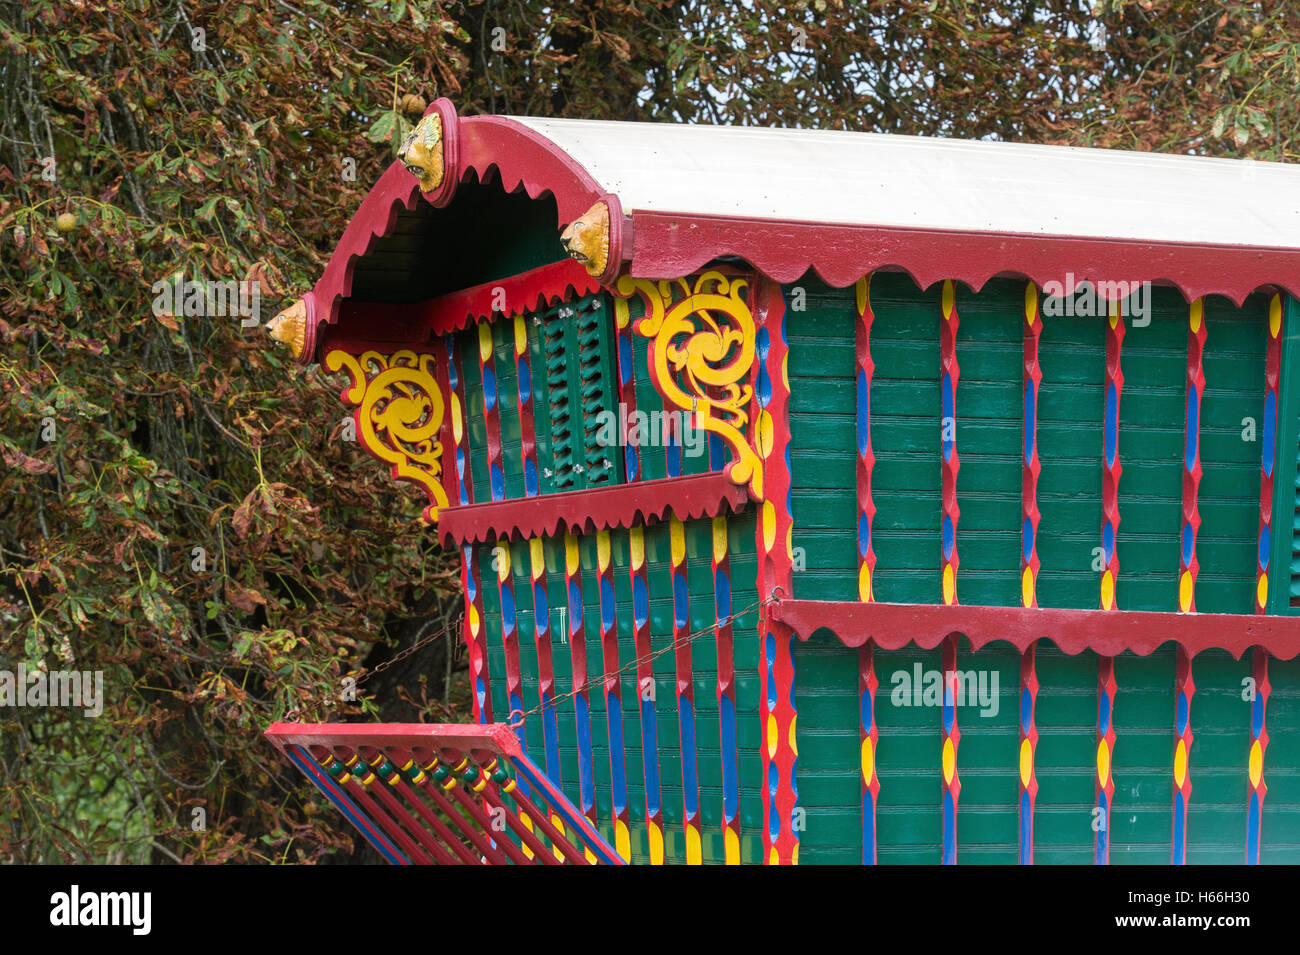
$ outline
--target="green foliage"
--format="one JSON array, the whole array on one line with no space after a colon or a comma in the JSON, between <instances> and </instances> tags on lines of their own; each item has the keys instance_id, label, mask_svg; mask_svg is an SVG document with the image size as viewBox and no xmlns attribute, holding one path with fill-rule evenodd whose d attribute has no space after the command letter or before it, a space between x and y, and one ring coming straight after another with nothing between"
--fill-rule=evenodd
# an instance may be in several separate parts
<instances>
[{"instance_id":1,"label":"green foliage","mask_svg":"<svg viewBox=\"0 0 1300 955\"><path fill-rule=\"evenodd\" d=\"M402 96L451 96L461 111L778 125L1002 138L1281 159L1295 158L1300 16L1289 4L1130 2L1065 0L753 3L586 0L566 4L357 0L264 0L235 4L93 0L0 0L0 652L0 671L25 664L104 671L105 709L97 719L59 708L0 711L0 861L308 861L352 845L259 736L267 724L295 709L305 718L466 718L439 682L392 687L355 706L332 702L376 645L409 644L458 606L452 563L416 525L420 501L339 435L339 382L293 365L236 320L153 313L154 283L174 275L260 283L264 319L316 280L347 221L413 121ZM191 829L191 808L205 808L207 829Z\"/></svg>"}]
</instances>

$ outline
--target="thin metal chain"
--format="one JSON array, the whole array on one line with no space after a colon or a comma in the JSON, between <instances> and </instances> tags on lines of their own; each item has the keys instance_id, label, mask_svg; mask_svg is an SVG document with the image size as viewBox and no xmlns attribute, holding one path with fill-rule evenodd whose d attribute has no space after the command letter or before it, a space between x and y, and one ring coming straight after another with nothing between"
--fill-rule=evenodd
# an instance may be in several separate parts
<instances>
[{"instance_id":1,"label":"thin metal chain","mask_svg":"<svg viewBox=\"0 0 1300 955\"><path fill-rule=\"evenodd\" d=\"M464 617L463 612L452 625L419 640L395 654L393 657L379 664L361 676L355 681L358 688L369 679L426 646L448 634L459 631L463 625Z\"/></svg>"}]
</instances>

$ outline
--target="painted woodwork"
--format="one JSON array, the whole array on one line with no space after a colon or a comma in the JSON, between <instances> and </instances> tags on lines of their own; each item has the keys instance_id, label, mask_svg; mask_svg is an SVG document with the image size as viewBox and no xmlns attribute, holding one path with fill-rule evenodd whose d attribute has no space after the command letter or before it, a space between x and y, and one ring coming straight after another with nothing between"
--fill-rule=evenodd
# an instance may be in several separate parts
<instances>
[{"instance_id":1,"label":"painted woodwork","mask_svg":"<svg viewBox=\"0 0 1300 955\"><path fill-rule=\"evenodd\" d=\"M436 522L440 508L448 506L447 496L442 483L443 447L440 437L445 409L445 397L436 380L436 353L405 350L386 355L370 350L356 356L338 349L327 354L324 365L328 371L347 371L352 384L342 393L342 401L353 406L357 437L369 453L391 465L393 478L414 483L423 489L430 502L423 512L424 521Z\"/></svg>"},{"instance_id":2,"label":"painted woodwork","mask_svg":"<svg viewBox=\"0 0 1300 955\"><path fill-rule=\"evenodd\" d=\"M1284 282L1290 260L1221 247L773 222L623 209L583 168L523 122L465 117L439 100L353 219L319 283L267 329L299 359L350 374L345 394L365 448L425 491L439 540L459 550L475 726L425 728L419 740L389 728L279 728L275 743L388 861L401 863L1112 862L1295 861L1300 825L1295 714L1268 703L1272 688L1300 682L1299 574L1281 516L1297 513L1291 468L1300 447L1300 339ZM1042 285L1063 275L1123 274L1155 261L1164 280L1140 321L1117 299L1096 316L1063 316ZM477 217L509 238L490 254L472 242L435 282L413 272L385 290L381 269ZM976 709L960 690L969 674L997 679ZM705 454L689 456L680 422L705 431ZM669 424L650 441L632 420L653 411ZM508 833L483 826L502 809ZM933 704L920 687L937 675Z\"/></svg>"},{"instance_id":3,"label":"painted woodwork","mask_svg":"<svg viewBox=\"0 0 1300 955\"><path fill-rule=\"evenodd\" d=\"M655 387L674 410L689 412L694 425L720 437L734 455L725 472L733 482L747 487L755 500L764 498L762 457L747 434L753 390L748 381L755 360L755 323L747 299L748 282L710 270L692 282L654 282L626 277L619 280L616 306L620 326L626 323L626 298L636 293L644 302L645 314L633 324L635 333L651 339L650 370ZM760 423L752 440L758 448L771 439Z\"/></svg>"},{"instance_id":4,"label":"painted woodwork","mask_svg":"<svg viewBox=\"0 0 1300 955\"><path fill-rule=\"evenodd\" d=\"M756 365L753 390L758 408L756 424L759 435L759 491L766 490L759 512L757 547L760 555L759 590L764 600L762 619L763 660L761 669L764 715L763 777L764 781L764 849L768 864L798 864L796 764L797 760L795 686L795 665L791 630L773 616L781 595L793 593L793 562L789 444L789 397L787 315L784 293L776 284L764 282L756 289L758 314L761 322L756 338Z\"/></svg>"}]
</instances>

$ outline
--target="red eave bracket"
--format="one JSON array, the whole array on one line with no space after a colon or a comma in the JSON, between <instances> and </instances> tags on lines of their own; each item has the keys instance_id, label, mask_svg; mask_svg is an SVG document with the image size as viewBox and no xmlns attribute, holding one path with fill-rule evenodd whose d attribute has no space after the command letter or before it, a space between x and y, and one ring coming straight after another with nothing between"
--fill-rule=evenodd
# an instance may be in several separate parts
<instances>
[{"instance_id":1,"label":"red eave bracket","mask_svg":"<svg viewBox=\"0 0 1300 955\"><path fill-rule=\"evenodd\" d=\"M728 506L732 512L740 512L749 500L746 489L731 482L722 471L692 476L662 479L518 499L443 508L440 512L437 533L444 546L515 537L555 536L563 529L578 535L616 527L629 528L639 520L646 525L662 519L670 510L681 520L715 516Z\"/></svg>"},{"instance_id":2,"label":"red eave bracket","mask_svg":"<svg viewBox=\"0 0 1300 955\"><path fill-rule=\"evenodd\" d=\"M771 607L772 618L789 626L804 641L820 628L830 629L847 647L859 647L869 641L885 650L896 650L912 642L922 649L933 649L950 635L964 635L975 649L998 640L1008 642L1022 652L1037 640L1049 640L1070 656L1088 650L1109 657L1127 650L1144 657L1171 640L1185 648L1190 656L1207 649L1223 649L1238 660L1250 647L1261 646L1276 658L1289 659L1300 653L1300 617L1226 614L1184 614L1180 613L946 605L784 600Z\"/></svg>"}]
</instances>

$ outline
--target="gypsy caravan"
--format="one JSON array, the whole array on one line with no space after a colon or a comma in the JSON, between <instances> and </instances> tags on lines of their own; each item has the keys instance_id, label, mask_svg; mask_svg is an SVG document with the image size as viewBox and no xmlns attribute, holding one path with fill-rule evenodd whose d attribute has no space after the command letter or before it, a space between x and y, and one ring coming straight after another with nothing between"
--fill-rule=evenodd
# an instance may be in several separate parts
<instances>
[{"instance_id":1,"label":"gypsy caravan","mask_svg":"<svg viewBox=\"0 0 1300 955\"><path fill-rule=\"evenodd\" d=\"M360 206L316 285L270 325L299 361L346 374L342 399L368 452L427 494L426 531L459 554L474 722L459 725L275 724L266 735L391 863L1137 863L1300 862L1300 561L1295 553L1300 415L1300 171L1285 165L1095 150L829 132L468 116L437 100Z\"/></svg>"}]
</instances>

